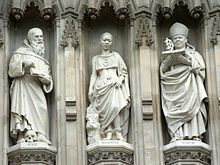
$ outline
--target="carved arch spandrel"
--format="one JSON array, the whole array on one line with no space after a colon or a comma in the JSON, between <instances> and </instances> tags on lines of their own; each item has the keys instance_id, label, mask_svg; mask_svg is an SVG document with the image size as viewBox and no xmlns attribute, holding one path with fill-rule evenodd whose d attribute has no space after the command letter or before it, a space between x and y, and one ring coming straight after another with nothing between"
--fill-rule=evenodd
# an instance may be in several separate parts
<instances>
[{"instance_id":1,"label":"carved arch spandrel","mask_svg":"<svg viewBox=\"0 0 220 165\"><path fill-rule=\"evenodd\" d=\"M118 18L122 20L129 14L129 9L128 4L129 4L128 0L90 0L86 2L87 8L87 12L91 19L94 20L98 17L99 17L99 13L102 7L107 6L105 5L113 6L113 8Z\"/></svg>"},{"instance_id":2,"label":"carved arch spandrel","mask_svg":"<svg viewBox=\"0 0 220 165\"><path fill-rule=\"evenodd\" d=\"M54 14L54 6L52 2L52 0L12 0L12 7L11 11L13 16L14 16L16 20L19 20L23 18L27 6L31 6L32 5L37 6L41 14L41 17L45 20L49 20Z\"/></svg>"},{"instance_id":3,"label":"carved arch spandrel","mask_svg":"<svg viewBox=\"0 0 220 165\"><path fill-rule=\"evenodd\" d=\"M191 17L195 19L199 19L203 17L205 15L205 11L204 6L206 6L206 3L202 3L204 2L201 0L194 1L192 0L163 0L158 3L159 2L154 2L158 4L157 5L153 4L152 6L154 6L152 10L153 11L153 15L157 15L154 13L157 12L158 10L156 11L155 8L156 7L159 5L160 7L160 11L164 18L167 19L171 19L171 18L173 15L173 11L174 11L176 7L187 6L188 10L190 11Z\"/></svg>"}]
</instances>

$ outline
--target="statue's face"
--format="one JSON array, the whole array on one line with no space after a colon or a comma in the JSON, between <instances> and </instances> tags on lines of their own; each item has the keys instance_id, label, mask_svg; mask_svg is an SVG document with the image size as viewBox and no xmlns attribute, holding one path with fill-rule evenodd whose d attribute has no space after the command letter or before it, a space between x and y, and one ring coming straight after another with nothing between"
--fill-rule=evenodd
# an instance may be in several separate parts
<instances>
[{"instance_id":1,"label":"statue's face","mask_svg":"<svg viewBox=\"0 0 220 165\"><path fill-rule=\"evenodd\" d=\"M172 39L174 44L175 49L180 49L184 48L187 42L187 41L186 37L180 34L177 34L179 35L175 35Z\"/></svg>"},{"instance_id":2,"label":"statue's face","mask_svg":"<svg viewBox=\"0 0 220 165\"><path fill-rule=\"evenodd\" d=\"M103 35L103 37L101 39L101 45L104 50L109 50L111 46L112 42L112 37L110 35L106 34L107 35Z\"/></svg>"},{"instance_id":3,"label":"statue's face","mask_svg":"<svg viewBox=\"0 0 220 165\"><path fill-rule=\"evenodd\" d=\"M32 35L31 38L31 43L36 44L43 44L43 32L40 30L35 30Z\"/></svg>"}]
</instances>

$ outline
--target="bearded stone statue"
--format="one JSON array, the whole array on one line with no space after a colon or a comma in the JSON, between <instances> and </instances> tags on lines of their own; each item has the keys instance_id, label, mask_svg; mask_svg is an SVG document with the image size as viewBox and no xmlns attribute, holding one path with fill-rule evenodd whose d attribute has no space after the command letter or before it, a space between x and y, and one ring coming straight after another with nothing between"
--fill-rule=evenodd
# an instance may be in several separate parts
<instances>
[{"instance_id":1,"label":"bearded stone statue","mask_svg":"<svg viewBox=\"0 0 220 165\"><path fill-rule=\"evenodd\" d=\"M43 33L41 29L37 28L33 28L28 31L27 37L24 41L22 46L15 51L10 61L8 74L13 80L10 88L11 106L11 118L10 133L17 143L26 142L25 138L25 134L30 131L36 133L36 135L33 141L37 141L44 142L48 144L52 144L51 143L48 136L49 132L48 111L46 98L44 93L48 93L52 91L53 85L50 66L48 61L44 56L44 52L45 48L43 40Z\"/></svg>"}]
</instances>

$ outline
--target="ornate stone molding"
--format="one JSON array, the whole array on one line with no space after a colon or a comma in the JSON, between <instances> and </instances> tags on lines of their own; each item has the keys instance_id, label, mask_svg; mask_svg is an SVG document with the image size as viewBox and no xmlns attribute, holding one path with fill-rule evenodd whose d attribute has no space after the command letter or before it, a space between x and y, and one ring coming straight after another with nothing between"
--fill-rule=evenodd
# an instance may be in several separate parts
<instances>
[{"instance_id":1,"label":"ornate stone molding","mask_svg":"<svg viewBox=\"0 0 220 165\"><path fill-rule=\"evenodd\" d=\"M101 8L101 7L106 6L107 3L109 6L113 6L114 9L117 17L121 20L126 19L124 18L128 15L129 11L128 4L128 0L119 0L121 1L113 0L91 0L87 2L88 7L87 10L87 14L89 15L92 20L94 20L99 16L99 12Z\"/></svg>"},{"instance_id":2,"label":"ornate stone molding","mask_svg":"<svg viewBox=\"0 0 220 165\"><path fill-rule=\"evenodd\" d=\"M211 161L210 155L207 154L202 152L193 152L184 151L180 152L177 152L166 155L165 160L165 164L170 164L182 161L187 161L185 160L192 162L196 162L194 161L201 162L204 164L210 165L210 159Z\"/></svg>"},{"instance_id":3,"label":"ornate stone molding","mask_svg":"<svg viewBox=\"0 0 220 165\"><path fill-rule=\"evenodd\" d=\"M22 9L18 8L12 8L12 11L11 12L13 16L14 16L16 20L20 20L23 16L24 15L24 11Z\"/></svg>"},{"instance_id":4,"label":"ornate stone molding","mask_svg":"<svg viewBox=\"0 0 220 165\"><path fill-rule=\"evenodd\" d=\"M14 16L16 20L20 20L24 16L25 12L27 6L38 6L40 12L43 19L45 20L49 20L54 14L52 6L52 2L51 0L47 0L47 2L44 2L45 0L14 0L12 2L12 8L11 12L13 16Z\"/></svg>"},{"instance_id":5,"label":"ornate stone molding","mask_svg":"<svg viewBox=\"0 0 220 165\"><path fill-rule=\"evenodd\" d=\"M210 165L211 163L211 151L210 146L204 143L199 141L189 140L179 140L174 142L173 142L163 147L165 164L168 165L179 164L189 163L193 164L200 163L204 165Z\"/></svg>"},{"instance_id":6,"label":"ornate stone molding","mask_svg":"<svg viewBox=\"0 0 220 165\"><path fill-rule=\"evenodd\" d=\"M0 30L0 49L4 43L2 31L1 27Z\"/></svg>"},{"instance_id":7,"label":"ornate stone molding","mask_svg":"<svg viewBox=\"0 0 220 165\"><path fill-rule=\"evenodd\" d=\"M66 101L66 121L76 121L77 118L77 114L75 110L72 109L75 109L76 103L76 101ZM67 111L70 109L71 109L71 111Z\"/></svg>"},{"instance_id":8,"label":"ornate stone molding","mask_svg":"<svg viewBox=\"0 0 220 165\"><path fill-rule=\"evenodd\" d=\"M134 151L133 146L125 142L117 140L101 140L88 146L87 147L88 161L88 165L92 165L105 164L126 165L130 165L134 164L134 158L133 153Z\"/></svg>"},{"instance_id":9,"label":"ornate stone molding","mask_svg":"<svg viewBox=\"0 0 220 165\"><path fill-rule=\"evenodd\" d=\"M76 48L79 46L79 40L77 32L75 28L75 20L71 17L67 17L66 19L64 33L63 31L62 39L60 43L61 46L65 47L69 45L69 41L73 47Z\"/></svg>"},{"instance_id":10,"label":"ornate stone molding","mask_svg":"<svg viewBox=\"0 0 220 165\"><path fill-rule=\"evenodd\" d=\"M161 10L161 12L165 19L170 19L173 13L172 9L168 7L162 7Z\"/></svg>"},{"instance_id":11,"label":"ornate stone molding","mask_svg":"<svg viewBox=\"0 0 220 165\"><path fill-rule=\"evenodd\" d=\"M124 8L126 7L122 8L119 8L116 12L117 17L121 20L125 19L126 15L128 15L129 11L128 8Z\"/></svg>"},{"instance_id":12,"label":"ornate stone molding","mask_svg":"<svg viewBox=\"0 0 220 165\"><path fill-rule=\"evenodd\" d=\"M36 152L25 151L27 152L24 152L16 154L10 156L9 161L10 162L16 162L16 164L20 164L30 162L41 162L46 164L51 163L55 164L56 160L54 155L47 152L37 151L39 152L34 151Z\"/></svg>"},{"instance_id":13,"label":"ornate stone molding","mask_svg":"<svg viewBox=\"0 0 220 165\"><path fill-rule=\"evenodd\" d=\"M55 148L44 143L38 142L33 142L29 143L25 142L24 143L18 144L9 148L8 155L8 159L9 165L20 164L20 165L27 164L32 165L40 164L51 165L55 165L56 163L56 150Z\"/></svg>"},{"instance_id":14,"label":"ornate stone molding","mask_svg":"<svg viewBox=\"0 0 220 165\"><path fill-rule=\"evenodd\" d=\"M143 45L143 38L146 38L146 42L145 40L147 46L151 46L153 43L153 39L151 30L151 26L148 20L143 17L141 18L140 18L138 26L138 29L136 34L136 38L135 42L138 47L142 45Z\"/></svg>"},{"instance_id":15,"label":"ornate stone molding","mask_svg":"<svg viewBox=\"0 0 220 165\"><path fill-rule=\"evenodd\" d=\"M202 5L200 0L195 1L197 2L193 2L190 0L185 1L183 0L176 0L172 1L172 3L168 3L168 1L166 1L166 3L161 8L161 13L165 19L170 19L173 14L173 10L174 11L176 7L180 7L187 6L187 7L190 12L192 18L197 19L201 18L204 14L204 9Z\"/></svg>"},{"instance_id":16,"label":"ornate stone molding","mask_svg":"<svg viewBox=\"0 0 220 165\"><path fill-rule=\"evenodd\" d=\"M49 20L53 14L53 12L52 8L45 8L41 11L41 15L44 20Z\"/></svg>"},{"instance_id":17,"label":"ornate stone molding","mask_svg":"<svg viewBox=\"0 0 220 165\"><path fill-rule=\"evenodd\" d=\"M190 13L191 13L191 16L196 19L201 18L204 14L204 10L202 6L197 6L193 8Z\"/></svg>"},{"instance_id":18,"label":"ornate stone molding","mask_svg":"<svg viewBox=\"0 0 220 165\"><path fill-rule=\"evenodd\" d=\"M146 120L152 120L153 118L153 110L151 111L144 111L143 109L143 119ZM142 106L152 106L152 100L142 100Z\"/></svg>"},{"instance_id":19,"label":"ornate stone molding","mask_svg":"<svg viewBox=\"0 0 220 165\"><path fill-rule=\"evenodd\" d=\"M93 155L89 155L88 158L88 163L89 165L94 164L101 162L111 162L117 160L117 162L122 162L127 164L128 165L132 165L134 161L133 158L133 154L129 154L121 152L116 152L116 151L114 152L107 152L97 153Z\"/></svg>"},{"instance_id":20,"label":"ornate stone molding","mask_svg":"<svg viewBox=\"0 0 220 165\"><path fill-rule=\"evenodd\" d=\"M220 35L220 16L215 16L214 18L212 27L211 32L211 39L210 40L213 45L216 45L218 41L217 40L217 35Z\"/></svg>"}]
</instances>

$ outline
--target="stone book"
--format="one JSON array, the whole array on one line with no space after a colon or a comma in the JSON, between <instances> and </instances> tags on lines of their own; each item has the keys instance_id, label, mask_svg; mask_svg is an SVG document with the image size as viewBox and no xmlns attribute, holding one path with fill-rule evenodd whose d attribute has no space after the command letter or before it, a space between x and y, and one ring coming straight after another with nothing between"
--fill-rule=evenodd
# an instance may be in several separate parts
<instances>
[{"instance_id":1,"label":"stone book","mask_svg":"<svg viewBox=\"0 0 220 165\"><path fill-rule=\"evenodd\" d=\"M180 49L174 50L162 51L162 59L164 59L165 60L169 55L174 56L178 54L184 55L185 53L185 48Z\"/></svg>"}]
</instances>

